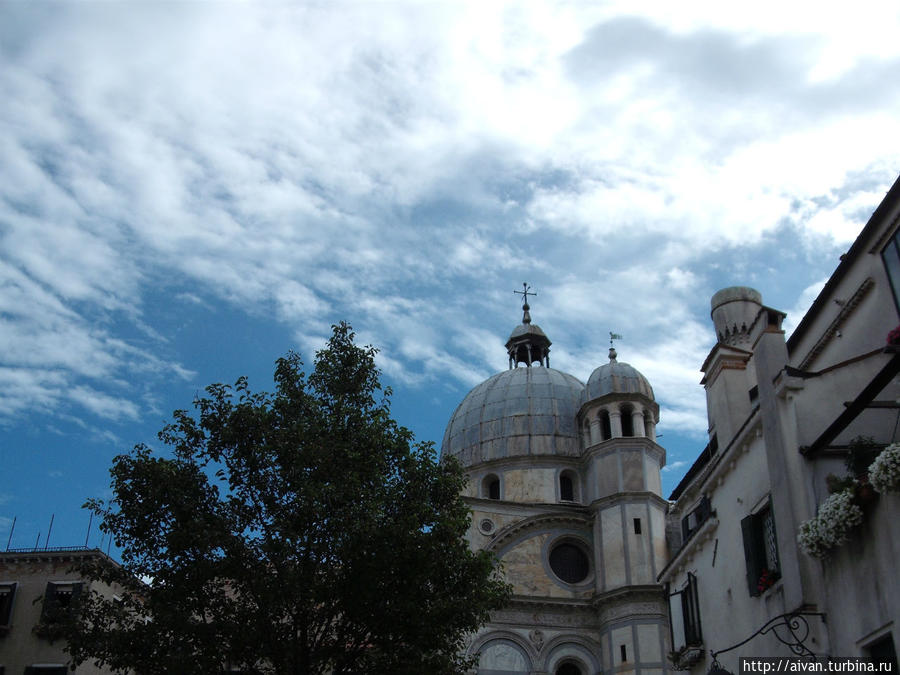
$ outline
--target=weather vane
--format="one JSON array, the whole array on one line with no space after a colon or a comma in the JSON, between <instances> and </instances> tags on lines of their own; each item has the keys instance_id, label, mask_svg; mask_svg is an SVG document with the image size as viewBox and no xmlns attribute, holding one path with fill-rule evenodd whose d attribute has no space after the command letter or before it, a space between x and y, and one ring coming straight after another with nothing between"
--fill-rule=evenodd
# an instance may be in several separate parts
<instances>
[{"instance_id":1,"label":"weather vane","mask_svg":"<svg viewBox=\"0 0 900 675\"><path fill-rule=\"evenodd\" d=\"M614 348L614 343L612 342L616 339L622 340L623 338L624 337L620 334L611 331L609 332L610 340L610 349Z\"/></svg>"}]
</instances>

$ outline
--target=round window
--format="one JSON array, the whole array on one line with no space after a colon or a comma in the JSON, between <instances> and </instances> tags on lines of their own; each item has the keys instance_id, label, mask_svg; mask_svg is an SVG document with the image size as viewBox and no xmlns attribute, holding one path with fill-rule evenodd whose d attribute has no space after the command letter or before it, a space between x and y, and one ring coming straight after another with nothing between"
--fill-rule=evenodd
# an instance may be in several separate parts
<instances>
[{"instance_id":1,"label":"round window","mask_svg":"<svg viewBox=\"0 0 900 675\"><path fill-rule=\"evenodd\" d=\"M549 563L552 570L559 578L565 582L573 584L583 581L587 578L590 569L588 557L582 548L572 542L564 542L555 546L551 551L549 557Z\"/></svg>"}]
</instances>

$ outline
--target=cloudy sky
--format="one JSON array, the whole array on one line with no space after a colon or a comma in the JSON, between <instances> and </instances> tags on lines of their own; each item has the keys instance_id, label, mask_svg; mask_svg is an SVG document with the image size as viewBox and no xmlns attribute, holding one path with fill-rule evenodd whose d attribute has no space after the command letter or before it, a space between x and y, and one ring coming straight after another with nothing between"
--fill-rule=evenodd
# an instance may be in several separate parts
<instances>
[{"instance_id":1,"label":"cloudy sky","mask_svg":"<svg viewBox=\"0 0 900 675\"><path fill-rule=\"evenodd\" d=\"M895 1L842 3L760 2L750 6L719 2L629 2L570 3L241 3L7 2L0 5L0 533L15 546L44 545L51 516L56 516L49 546L84 544L88 517L79 507L87 497L107 495L110 459L140 441L154 443L156 430L208 384L248 375L254 388L269 389L274 359L293 348L310 358L337 321L348 320L362 340L380 348L379 362L394 390L394 415L422 439L440 442L448 416L471 387L506 366L505 339L522 317L515 291L526 280L536 292L531 314L553 341L552 365L583 379L606 360L609 330L623 334L618 355L649 377L661 405L660 442L669 449L664 489L670 490L705 443L706 421L699 367L713 343L708 298L721 286L752 285L794 325L900 171L900 6Z\"/></svg>"}]
</instances>

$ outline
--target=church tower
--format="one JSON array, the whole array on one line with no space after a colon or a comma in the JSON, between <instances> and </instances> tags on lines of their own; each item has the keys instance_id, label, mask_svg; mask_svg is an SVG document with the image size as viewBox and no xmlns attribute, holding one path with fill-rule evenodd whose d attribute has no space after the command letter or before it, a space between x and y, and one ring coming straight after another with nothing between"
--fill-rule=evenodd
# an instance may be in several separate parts
<instances>
[{"instance_id":1,"label":"church tower","mask_svg":"<svg viewBox=\"0 0 900 675\"><path fill-rule=\"evenodd\" d=\"M595 675L606 672L660 674L667 670L668 625L661 587L654 581L666 562L665 501L661 496L660 471L665 462L665 451L654 439L659 412L650 384L634 367L618 361L615 349L610 348L609 361L593 371L586 385L573 376L549 367L550 339L531 319L525 286L522 323L513 330L506 344L510 369L493 376L470 391L452 415L443 440L441 455L457 457L470 480L465 498L473 513L468 538L471 547L495 552L514 591L510 605L495 614L469 644L468 655L478 655L477 675Z\"/></svg>"}]
</instances>

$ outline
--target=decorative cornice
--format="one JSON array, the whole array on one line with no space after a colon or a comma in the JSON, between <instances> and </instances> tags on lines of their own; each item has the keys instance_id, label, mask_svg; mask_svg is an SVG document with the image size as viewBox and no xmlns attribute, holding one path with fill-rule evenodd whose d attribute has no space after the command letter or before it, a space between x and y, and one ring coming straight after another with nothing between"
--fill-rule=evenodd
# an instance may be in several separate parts
<instances>
[{"instance_id":1,"label":"decorative cornice","mask_svg":"<svg viewBox=\"0 0 900 675\"><path fill-rule=\"evenodd\" d=\"M582 456L586 462L599 456L603 456L629 450L640 450L648 452L660 460L665 459L665 449L651 438L644 436L631 436L627 437L617 437L605 440L587 447Z\"/></svg>"},{"instance_id":2,"label":"decorative cornice","mask_svg":"<svg viewBox=\"0 0 900 675\"><path fill-rule=\"evenodd\" d=\"M852 314L875 283L871 277L867 277L848 300L846 300L837 315L806 356L797 367L802 370L807 370L812 362L825 348L842 326Z\"/></svg>"},{"instance_id":3,"label":"decorative cornice","mask_svg":"<svg viewBox=\"0 0 900 675\"><path fill-rule=\"evenodd\" d=\"M617 492L598 499L590 503L590 507L591 511L595 511L621 503L639 503L654 502L665 511L669 507L669 502L659 495L653 492L647 491L641 491L639 492Z\"/></svg>"},{"instance_id":4,"label":"decorative cornice","mask_svg":"<svg viewBox=\"0 0 900 675\"><path fill-rule=\"evenodd\" d=\"M707 386L718 377L723 370L745 370L753 353L722 343L718 343L710 353L701 368L704 375L700 383Z\"/></svg>"},{"instance_id":5,"label":"decorative cornice","mask_svg":"<svg viewBox=\"0 0 900 675\"><path fill-rule=\"evenodd\" d=\"M668 582L691 562L700 547L711 539L720 522L716 516L711 516L693 533L685 543L668 562L657 578L662 584Z\"/></svg>"},{"instance_id":6,"label":"decorative cornice","mask_svg":"<svg viewBox=\"0 0 900 675\"><path fill-rule=\"evenodd\" d=\"M584 447L579 455L544 455L540 456L524 455L512 457L503 457L479 462L466 468L465 473L470 479L503 468L558 468L562 466L582 469L598 454L609 454L625 449L642 450L647 451L661 458L665 457L665 448L648 436L618 436Z\"/></svg>"},{"instance_id":7,"label":"decorative cornice","mask_svg":"<svg viewBox=\"0 0 900 675\"><path fill-rule=\"evenodd\" d=\"M549 513L539 514L511 524L499 530L486 546L485 550L497 553L510 543L530 531L544 529L548 526L557 526L562 525L590 530L591 524L591 517L585 513L571 512L573 513Z\"/></svg>"}]
</instances>

